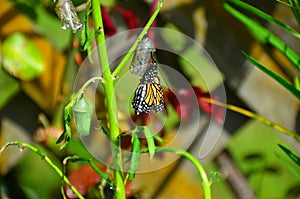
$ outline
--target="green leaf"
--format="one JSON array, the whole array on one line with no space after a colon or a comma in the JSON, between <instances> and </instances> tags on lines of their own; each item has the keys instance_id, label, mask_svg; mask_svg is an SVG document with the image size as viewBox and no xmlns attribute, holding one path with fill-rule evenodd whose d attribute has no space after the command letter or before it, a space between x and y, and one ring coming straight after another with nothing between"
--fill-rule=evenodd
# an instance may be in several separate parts
<instances>
[{"instance_id":1,"label":"green leaf","mask_svg":"<svg viewBox=\"0 0 300 199\"><path fill-rule=\"evenodd\" d=\"M291 7L291 5L290 4L280 0L276 0L277 2L289 7Z\"/></svg>"},{"instance_id":2,"label":"green leaf","mask_svg":"<svg viewBox=\"0 0 300 199\"><path fill-rule=\"evenodd\" d=\"M258 62L252 57L247 54L248 53L242 52L247 59L264 72L274 79L283 86L287 89L296 97L300 100L300 91L298 90L289 82L269 69Z\"/></svg>"},{"instance_id":3,"label":"green leaf","mask_svg":"<svg viewBox=\"0 0 300 199\"><path fill-rule=\"evenodd\" d=\"M228 2L230 2L246 10L251 12L264 19L279 26L283 28L289 32L293 35L298 38L300 38L300 34L295 30L287 25L277 20L270 15L248 4L242 1L238 0L228 0Z\"/></svg>"},{"instance_id":4,"label":"green leaf","mask_svg":"<svg viewBox=\"0 0 300 199\"><path fill-rule=\"evenodd\" d=\"M42 1L43 0L17 0L17 4L26 4L32 7L33 8L38 6L41 5Z\"/></svg>"},{"instance_id":5,"label":"green leaf","mask_svg":"<svg viewBox=\"0 0 300 199\"><path fill-rule=\"evenodd\" d=\"M12 97L18 93L21 89L20 83L17 80L10 76L1 69L0 70L0 88L1 92L0 99L0 110L7 104Z\"/></svg>"},{"instance_id":6,"label":"green leaf","mask_svg":"<svg viewBox=\"0 0 300 199\"><path fill-rule=\"evenodd\" d=\"M280 155L276 154L279 159L292 173L300 180L300 174L294 164L293 166L292 163L288 161L287 161L282 157Z\"/></svg>"},{"instance_id":7,"label":"green leaf","mask_svg":"<svg viewBox=\"0 0 300 199\"><path fill-rule=\"evenodd\" d=\"M56 144L58 144L65 140L66 131L64 131L59 137L57 141L56 140Z\"/></svg>"},{"instance_id":8,"label":"green leaf","mask_svg":"<svg viewBox=\"0 0 300 199\"><path fill-rule=\"evenodd\" d=\"M19 0L17 1L15 0L13 4L14 8L23 14L27 17L32 20L36 20L37 16L35 8L35 6L38 6L37 1L36 3L34 2L28 2L25 0L21 1Z\"/></svg>"},{"instance_id":9,"label":"green leaf","mask_svg":"<svg viewBox=\"0 0 300 199\"><path fill-rule=\"evenodd\" d=\"M154 136L152 132L150 132L150 130L146 127L141 127L144 129L142 129L146 137L148 148L149 153L151 161L153 159L155 152L155 147Z\"/></svg>"},{"instance_id":10,"label":"green leaf","mask_svg":"<svg viewBox=\"0 0 300 199\"><path fill-rule=\"evenodd\" d=\"M300 81L298 77L295 77L294 80L294 85L297 90L300 91Z\"/></svg>"},{"instance_id":11,"label":"green leaf","mask_svg":"<svg viewBox=\"0 0 300 199\"><path fill-rule=\"evenodd\" d=\"M158 142L162 143L166 143L166 141L158 135L156 134L153 135L154 139L156 139Z\"/></svg>"},{"instance_id":12,"label":"green leaf","mask_svg":"<svg viewBox=\"0 0 300 199\"><path fill-rule=\"evenodd\" d=\"M135 176L136 171L138 167L139 161L141 150L140 145L140 141L136 131L133 131L132 134L132 148L131 163L129 169L129 180L133 180Z\"/></svg>"},{"instance_id":13,"label":"green leaf","mask_svg":"<svg viewBox=\"0 0 300 199\"><path fill-rule=\"evenodd\" d=\"M58 140L57 139L57 143L61 142L62 138L65 138L65 142L60 149L62 150L63 149L67 146L71 138L71 129L72 113L72 102L69 103L69 104L65 106L64 110L64 114L65 130Z\"/></svg>"},{"instance_id":14,"label":"green leaf","mask_svg":"<svg viewBox=\"0 0 300 199\"><path fill-rule=\"evenodd\" d=\"M225 2L224 7L230 14L231 14L245 25L248 29L250 34L259 42L264 45L269 44L275 48L283 54L294 66L296 68L300 71L300 57L290 48L282 41L277 37L265 28L255 21L246 16L235 9L231 6Z\"/></svg>"},{"instance_id":15,"label":"green leaf","mask_svg":"<svg viewBox=\"0 0 300 199\"><path fill-rule=\"evenodd\" d=\"M300 25L300 16L298 8L299 8L299 5L296 5L298 4L293 1L295 0L289 0L289 4L292 6L290 6L293 13L299 25Z\"/></svg>"},{"instance_id":16,"label":"green leaf","mask_svg":"<svg viewBox=\"0 0 300 199\"><path fill-rule=\"evenodd\" d=\"M2 50L2 56L3 68L10 74L20 79L25 80L31 80L39 76L44 70L45 64L42 56L39 50L31 40L27 38L21 33L15 33L7 38L3 43Z\"/></svg>"},{"instance_id":17,"label":"green leaf","mask_svg":"<svg viewBox=\"0 0 300 199\"><path fill-rule=\"evenodd\" d=\"M91 12L90 8L90 4L87 5L89 5L86 9L86 15L85 20L84 27L81 34L81 49L82 47L83 51L87 51L88 55L88 58L91 63L93 63L92 54L92 47L91 42L93 39L95 35L94 32L94 28L91 32L89 28L89 22L88 24L89 18L89 16Z\"/></svg>"},{"instance_id":18,"label":"green leaf","mask_svg":"<svg viewBox=\"0 0 300 199\"><path fill-rule=\"evenodd\" d=\"M299 166L300 166L300 157L299 157L296 155L291 151L282 145L278 144L278 145L290 158L292 160Z\"/></svg>"},{"instance_id":19,"label":"green leaf","mask_svg":"<svg viewBox=\"0 0 300 199\"><path fill-rule=\"evenodd\" d=\"M35 153L27 153L25 155L14 169L18 173L15 180L16 186L20 186L25 195L25 196L19 198L27 198L36 199L40 198L47 199L56 198L60 198L59 194L53 194L53 190L57 189L57 187L61 186L61 178L53 172L53 168L46 164L45 165L44 158L41 162L41 158L37 158ZM59 165L59 162L52 158L56 165ZM47 186L43 186L43 182L47 182ZM34 172L37 175L27 175Z\"/></svg>"},{"instance_id":20,"label":"green leaf","mask_svg":"<svg viewBox=\"0 0 300 199\"><path fill-rule=\"evenodd\" d=\"M46 10L42 7L38 7L36 10L37 15L37 19L35 24L37 27L37 31L48 39L57 49L62 50L66 49L70 46L72 41L70 31L66 31L62 29L61 28L61 23L57 17L52 15Z\"/></svg>"}]
</instances>

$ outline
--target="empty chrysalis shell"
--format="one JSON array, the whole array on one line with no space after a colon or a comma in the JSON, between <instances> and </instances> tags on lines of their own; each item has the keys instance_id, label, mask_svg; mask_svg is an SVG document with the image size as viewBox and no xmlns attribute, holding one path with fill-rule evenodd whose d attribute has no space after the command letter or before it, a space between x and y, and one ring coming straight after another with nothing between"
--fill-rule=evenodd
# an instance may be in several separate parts
<instances>
[{"instance_id":1,"label":"empty chrysalis shell","mask_svg":"<svg viewBox=\"0 0 300 199\"><path fill-rule=\"evenodd\" d=\"M75 8L71 0L58 0L55 7L55 10L62 24L61 28L65 30L69 28L71 28L74 34L77 30L82 28L83 25L82 24L79 19Z\"/></svg>"},{"instance_id":2,"label":"empty chrysalis shell","mask_svg":"<svg viewBox=\"0 0 300 199\"><path fill-rule=\"evenodd\" d=\"M84 96L80 96L82 97L79 97L73 106L73 110L75 121L75 123L76 129L79 135L84 136L88 136L90 132L91 117L91 113L92 109L91 104Z\"/></svg>"},{"instance_id":3,"label":"empty chrysalis shell","mask_svg":"<svg viewBox=\"0 0 300 199\"><path fill-rule=\"evenodd\" d=\"M147 65L151 57L151 53L155 52L156 49L155 48L153 42L149 39L147 35L143 37L143 38L138 45L136 49L135 53L133 57L133 61L132 61L130 69L131 73L141 76L143 75L147 68Z\"/></svg>"}]
</instances>

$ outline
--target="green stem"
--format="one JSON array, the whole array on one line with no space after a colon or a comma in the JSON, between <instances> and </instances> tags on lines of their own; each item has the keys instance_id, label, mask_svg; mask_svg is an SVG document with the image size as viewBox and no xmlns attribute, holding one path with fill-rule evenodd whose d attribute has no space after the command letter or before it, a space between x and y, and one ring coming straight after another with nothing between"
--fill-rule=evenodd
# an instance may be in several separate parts
<instances>
[{"instance_id":1,"label":"green stem","mask_svg":"<svg viewBox=\"0 0 300 199\"><path fill-rule=\"evenodd\" d=\"M126 63L127 61L133 53L137 47L139 43L147 32L148 30L151 26L157 16L160 11L160 7L161 8L163 4L162 0L160 0L158 3L157 7L155 11L145 26L135 42L120 63L113 72L112 75L115 77L118 73L123 67Z\"/></svg>"},{"instance_id":2,"label":"green stem","mask_svg":"<svg viewBox=\"0 0 300 199\"><path fill-rule=\"evenodd\" d=\"M103 85L107 106L109 126L110 126L110 133L111 137L110 139L112 142L111 146L112 154L112 159L114 167L114 179L116 187L115 196L118 199L125 199L125 190L123 177L122 158L121 147L118 141L119 132L118 121L116 97L114 91L113 78L111 74L105 41L104 28L102 18L100 0L92 0L92 9L96 39L98 51L98 55L103 76Z\"/></svg>"},{"instance_id":3,"label":"green stem","mask_svg":"<svg viewBox=\"0 0 300 199\"><path fill-rule=\"evenodd\" d=\"M93 77L91 78L85 82L85 83L80 89L74 96L71 101L73 101L77 99L81 94L90 84L96 82L94 81L98 80L102 81L102 77Z\"/></svg>"},{"instance_id":4,"label":"green stem","mask_svg":"<svg viewBox=\"0 0 300 199\"><path fill-rule=\"evenodd\" d=\"M145 27L132 47L112 74L109 66L109 62L105 42L105 38L103 26L100 1L98 0L92 0L92 10L93 14L94 26L98 51L98 55L103 76L103 88L104 88L108 114L108 118L110 129L110 139L112 142L111 148L112 152L112 158L114 169L114 177L116 188L115 197L118 199L125 198L125 193L123 172L122 163L122 156L120 143L118 141L119 133L120 135L118 124L117 106L116 97L114 91L114 83L113 85L114 78L121 69L125 64L136 48L138 44L142 38L146 33L155 19L159 12L162 5L162 0L159 2L156 10L151 17Z\"/></svg>"},{"instance_id":5,"label":"green stem","mask_svg":"<svg viewBox=\"0 0 300 199\"><path fill-rule=\"evenodd\" d=\"M172 152L180 155L188 159L197 169L201 177L203 185L205 199L211 199L211 187L210 189L211 184L208 178L204 169L198 160L192 155L186 151L176 148L160 147L156 147L155 150L157 152ZM141 152L147 152L143 150L142 150ZM147 151L149 150L147 149L146 149Z\"/></svg>"},{"instance_id":6,"label":"green stem","mask_svg":"<svg viewBox=\"0 0 300 199\"><path fill-rule=\"evenodd\" d=\"M109 184L111 187L115 187L115 185L113 183L106 174L103 173L95 164L92 159L80 158L82 157L74 156L69 156L64 159L63 164L66 165L68 161L75 162L85 162L89 164L97 174L103 178L105 182Z\"/></svg>"},{"instance_id":7,"label":"green stem","mask_svg":"<svg viewBox=\"0 0 300 199\"><path fill-rule=\"evenodd\" d=\"M58 167L52 161L52 160L41 151L35 147L29 144L22 142L16 141L14 142L10 142L6 143L2 148L1 147L0 154L9 146L15 145L20 146L24 148L26 148L30 150L39 156L41 159L46 161L50 167L52 167L55 171L64 181L71 189L78 198L83 199L85 199L71 183L69 180Z\"/></svg>"}]
</instances>

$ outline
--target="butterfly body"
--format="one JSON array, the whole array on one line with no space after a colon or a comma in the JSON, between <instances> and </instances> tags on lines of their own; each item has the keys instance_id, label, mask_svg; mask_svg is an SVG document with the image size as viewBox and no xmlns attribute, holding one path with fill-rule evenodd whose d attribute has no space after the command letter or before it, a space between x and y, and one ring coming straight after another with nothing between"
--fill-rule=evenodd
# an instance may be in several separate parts
<instances>
[{"instance_id":1,"label":"butterfly body","mask_svg":"<svg viewBox=\"0 0 300 199\"><path fill-rule=\"evenodd\" d=\"M137 88L135 92L135 94L134 98L132 102L132 106L135 110L135 113L138 115L143 112L149 113L152 109L153 110L157 112L161 111L163 109L164 105L162 87L160 83L160 80L157 73L157 64L154 60L147 69L143 75Z\"/></svg>"}]
</instances>

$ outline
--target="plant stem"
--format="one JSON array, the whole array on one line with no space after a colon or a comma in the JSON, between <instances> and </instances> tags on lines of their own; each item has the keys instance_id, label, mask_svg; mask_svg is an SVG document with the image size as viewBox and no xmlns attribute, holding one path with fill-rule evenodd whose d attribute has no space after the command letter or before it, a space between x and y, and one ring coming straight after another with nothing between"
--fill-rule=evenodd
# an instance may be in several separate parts
<instances>
[{"instance_id":1,"label":"plant stem","mask_svg":"<svg viewBox=\"0 0 300 199\"><path fill-rule=\"evenodd\" d=\"M93 83L98 80L101 81L102 81L102 77L93 77L89 79L88 79L75 95L73 96L71 101L73 101L77 99L91 83Z\"/></svg>"},{"instance_id":2,"label":"plant stem","mask_svg":"<svg viewBox=\"0 0 300 199\"><path fill-rule=\"evenodd\" d=\"M103 76L103 86L107 105L109 126L110 126L110 135L111 135L110 139L112 142L111 146L112 154L112 158L114 169L114 179L116 187L115 194L116 199L125 199L125 190L123 178L122 159L121 147L118 141L119 132L118 121L116 97L114 91L113 77L111 74L105 41L104 29L103 24L101 10L100 0L92 0L92 9L94 24L95 34L97 45L98 55Z\"/></svg>"},{"instance_id":3,"label":"plant stem","mask_svg":"<svg viewBox=\"0 0 300 199\"><path fill-rule=\"evenodd\" d=\"M78 156L69 156L67 157L63 160L63 164L66 165L67 165L68 160L69 161L74 162L85 162L89 164L98 175L102 177L103 180L104 178L105 183L108 183L111 187L115 187L115 185L113 183L106 174L103 173L96 165L93 161L94 160L90 159L82 158Z\"/></svg>"},{"instance_id":4,"label":"plant stem","mask_svg":"<svg viewBox=\"0 0 300 199\"><path fill-rule=\"evenodd\" d=\"M20 146L23 148L26 148L30 150L36 154L41 157L41 159L46 161L50 167L52 167L55 171L64 181L71 189L78 198L83 199L85 199L71 183L69 180L58 167L58 166L54 164L48 156L47 156L41 151L35 147L29 144L22 142L16 141L14 142L9 142L4 145L1 149L0 151L0 155L8 146L15 145Z\"/></svg>"},{"instance_id":5,"label":"plant stem","mask_svg":"<svg viewBox=\"0 0 300 199\"><path fill-rule=\"evenodd\" d=\"M179 149L175 148L161 147L156 147L156 152L160 151L177 153L178 154L188 159L197 169L201 177L203 185L204 193L204 198L207 199L211 199L211 191L210 187L211 185L209 180L204 169L198 160L192 155L186 151Z\"/></svg>"},{"instance_id":6,"label":"plant stem","mask_svg":"<svg viewBox=\"0 0 300 199\"><path fill-rule=\"evenodd\" d=\"M138 37L135 42L132 46L128 52L117 67L113 72L112 75L115 76L118 74L118 73L126 63L127 61L133 53L134 51L137 47L139 43L144 36L147 32L148 30L151 26L157 16L160 11L160 7L161 8L163 4L162 0L160 0L158 3L157 7L155 11L147 23Z\"/></svg>"}]
</instances>

